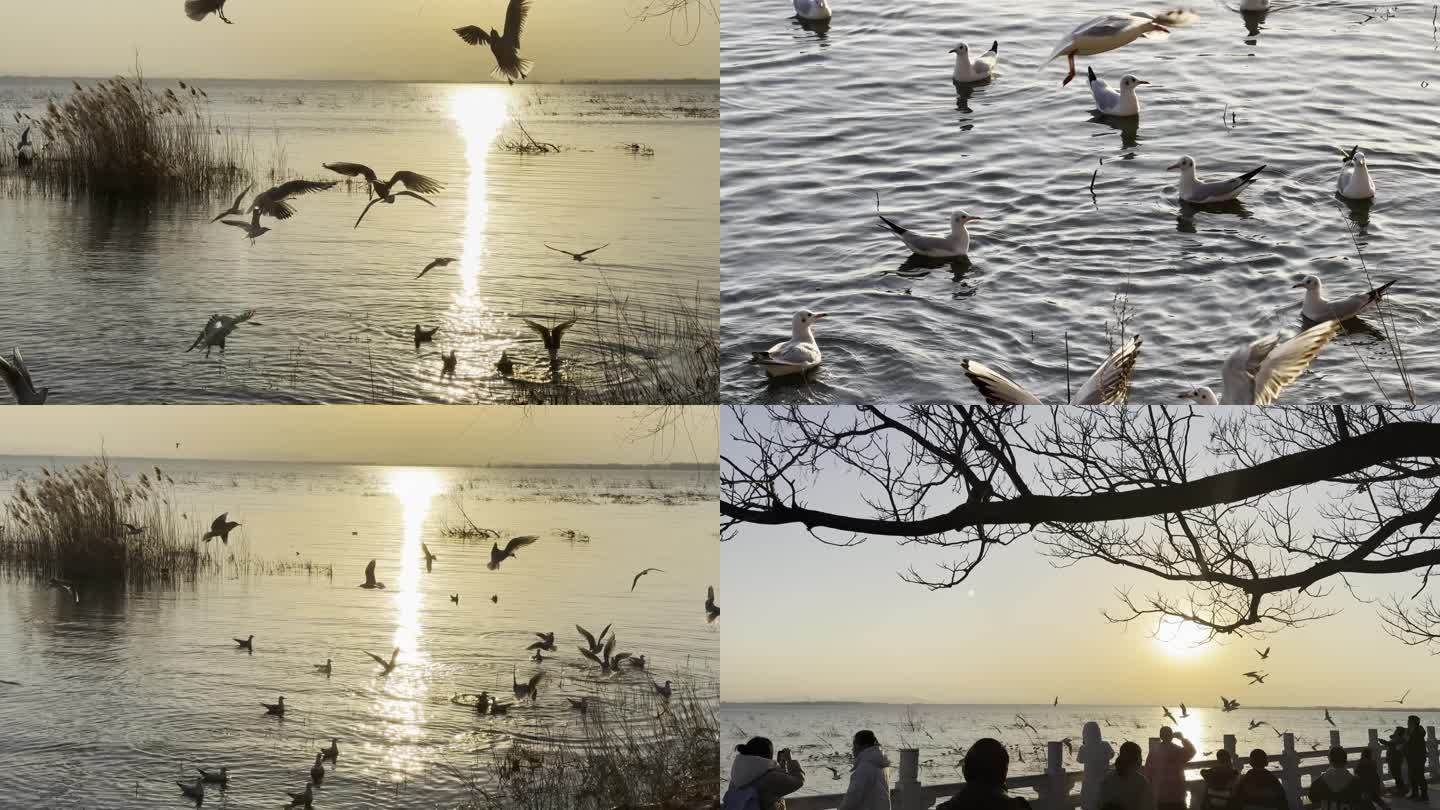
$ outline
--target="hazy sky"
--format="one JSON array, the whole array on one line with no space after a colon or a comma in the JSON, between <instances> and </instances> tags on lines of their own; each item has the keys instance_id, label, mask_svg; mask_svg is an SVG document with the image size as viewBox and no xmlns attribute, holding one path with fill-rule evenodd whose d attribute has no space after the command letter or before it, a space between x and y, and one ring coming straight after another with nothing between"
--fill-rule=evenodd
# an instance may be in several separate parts
<instances>
[{"instance_id":1,"label":"hazy sky","mask_svg":"<svg viewBox=\"0 0 1440 810\"><path fill-rule=\"evenodd\" d=\"M0 75L45 76L104 76L131 71L137 55L147 76L197 78L367 79L486 82L495 63L487 47L474 48L463 43L451 30L466 25L503 29L505 3L496 0L230 0L225 11L235 25L226 25L212 16L197 24L184 15L182 0L71 0L65 3L17 4L0 27ZM718 21L708 16L701 18L698 37L688 45L676 44L666 19L636 22L631 16L646 0L534 0L520 53L537 62L530 79L538 82L630 78L718 78ZM675 33L684 34L677 18Z\"/></svg>"},{"instance_id":2,"label":"hazy sky","mask_svg":"<svg viewBox=\"0 0 1440 810\"><path fill-rule=\"evenodd\" d=\"M0 455L94 455L102 449L111 456L373 463L403 465L481 465L489 463L604 464L714 463L716 456L715 408L702 406L673 412L667 428L647 436L657 422L650 408L575 406L538 407L496 406L259 406L124 406L6 407L0 436Z\"/></svg>"},{"instance_id":3,"label":"hazy sky","mask_svg":"<svg viewBox=\"0 0 1440 810\"><path fill-rule=\"evenodd\" d=\"M1439 660L1419 648L1408 648L1383 633L1373 608L1346 595L1343 586L1321 605L1344 609L1340 615L1254 643L1237 639L1200 648L1162 644L1148 636L1152 626L1108 624L1100 611L1117 609L1116 588L1134 585L1136 597L1156 590L1156 581L1099 563L1053 569L1028 538L995 552L966 586L934 592L899 580L898 572L954 559L957 555L937 549L898 546L893 539L876 538L852 549L822 545L799 527L751 527L721 547L725 631L722 640L722 694L725 701L834 699L890 702L1047 703L1057 694L1066 703L1109 703L1219 705L1219 695L1241 698L1247 705L1378 705L1414 687L1408 705L1433 706L1440 702ZM808 491L806 505L855 513L863 509L851 487L832 474L833 487ZM1404 576L1351 578L1358 593L1368 596L1416 589L1416 577ZM1255 648L1274 647L1263 668L1274 680L1252 688L1240 674L1260 664ZM722 436L727 433L728 412L722 416ZM721 450L732 455L727 436Z\"/></svg>"}]
</instances>

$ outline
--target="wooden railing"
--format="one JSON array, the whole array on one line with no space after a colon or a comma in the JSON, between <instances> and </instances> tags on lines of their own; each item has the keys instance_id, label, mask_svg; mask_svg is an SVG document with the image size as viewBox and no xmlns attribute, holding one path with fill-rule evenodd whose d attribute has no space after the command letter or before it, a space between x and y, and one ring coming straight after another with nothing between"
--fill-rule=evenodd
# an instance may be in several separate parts
<instances>
[{"instance_id":1,"label":"wooden railing","mask_svg":"<svg viewBox=\"0 0 1440 810\"><path fill-rule=\"evenodd\" d=\"M1075 790L1083 774L1064 770L1064 743L1051 741L1047 745L1047 769L1042 773L1008 779L1006 785L1010 791L1032 791L1038 798L1032 805L1037 810L1071 810L1078 805L1079 797ZM923 786L919 780L920 749L901 749L896 783L892 791L893 810L928 810L939 801L955 794L963 787L963 782ZM1312 780L1328 767L1328 750L1297 752L1293 733L1284 733L1282 752L1271 758L1272 764L1280 766L1277 774L1284 785L1292 810L1302 810L1304 790L1302 775ZM786 797L786 810L833 810L839 806L844 794L829 794L820 796ZM1383 776L1385 759L1378 730L1369 729L1367 745L1344 748L1351 756L1369 748ZM1440 773L1440 749L1434 725L1427 728L1428 771L1433 777ZM1236 736L1224 734L1223 745L1238 767L1243 761L1236 749ZM1198 807L1197 797L1204 781L1196 777L1185 782L1191 797L1190 807ZM1186 764L1187 774L1219 764L1214 760L1196 761ZM1341 746L1340 731L1330 730L1330 747ZM1160 743L1159 738L1150 738L1151 752Z\"/></svg>"}]
</instances>

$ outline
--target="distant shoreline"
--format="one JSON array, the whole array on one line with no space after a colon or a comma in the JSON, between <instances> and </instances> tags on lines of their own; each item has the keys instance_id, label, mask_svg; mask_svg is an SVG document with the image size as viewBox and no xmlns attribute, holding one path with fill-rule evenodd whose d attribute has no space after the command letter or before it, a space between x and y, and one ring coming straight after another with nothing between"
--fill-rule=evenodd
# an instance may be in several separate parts
<instances>
[{"instance_id":1,"label":"distant shoreline","mask_svg":"<svg viewBox=\"0 0 1440 810\"><path fill-rule=\"evenodd\" d=\"M217 77L176 77L145 74L145 81L169 82L182 80L194 83L220 82L253 83L322 84L430 84L453 85L485 85L508 86L502 81L466 81L446 79L365 79L317 78L311 79L289 78ZM719 85L719 78L646 79L636 78L593 80L584 79L526 82L527 85L555 86L629 85ZM0 75L0 81L46 80L51 81L102 81L120 73L103 76L32 75Z\"/></svg>"},{"instance_id":2,"label":"distant shoreline","mask_svg":"<svg viewBox=\"0 0 1440 810\"><path fill-rule=\"evenodd\" d=\"M254 459L218 459L198 457L164 456L117 456L107 456L112 461L141 462L149 464L156 462L171 463L175 462L243 465L248 464L273 464L323 466L376 467L407 467L414 466L445 469L488 470L566 470L599 471L606 470L627 471L654 470L680 472L701 472L720 469L718 464L675 463L661 464L575 464L493 463L468 465L388 463L369 461L333 461ZM0 463L10 460L53 460L57 462L87 462L95 459L94 455L30 455L0 454Z\"/></svg>"},{"instance_id":3,"label":"distant shoreline","mask_svg":"<svg viewBox=\"0 0 1440 810\"><path fill-rule=\"evenodd\" d=\"M983 708L1012 707L1045 709L1126 708L1144 709L1153 708L1152 704L1131 704L1115 703L1087 704L1079 703L1054 706L1050 704L1000 703L951 703L916 701L909 702L833 700L791 701L759 701L721 701L720 709L743 707L773 707L870 706L905 708L909 707L928 708ZM1406 706L1343 706L1334 704L1320 705L1298 705L1246 704L1242 707L1247 711L1271 709L1297 710L1364 711L1422 713L1440 713L1440 707ZM1212 707L1190 705L1191 709Z\"/></svg>"}]
</instances>

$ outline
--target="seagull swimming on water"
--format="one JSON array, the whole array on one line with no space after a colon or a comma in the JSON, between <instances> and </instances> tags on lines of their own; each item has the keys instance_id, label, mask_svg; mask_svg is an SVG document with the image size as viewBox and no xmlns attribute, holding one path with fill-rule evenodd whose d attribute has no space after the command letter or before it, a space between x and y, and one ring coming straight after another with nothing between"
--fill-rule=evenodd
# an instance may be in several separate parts
<instances>
[{"instance_id":1,"label":"seagull swimming on water","mask_svg":"<svg viewBox=\"0 0 1440 810\"><path fill-rule=\"evenodd\" d=\"M449 353L441 356L442 366L440 377L442 380L448 377L453 381L457 366L458 360L458 350L452 349Z\"/></svg>"},{"instance_id":2,"label":"seagull swimming on water","mask_svg":"<svg viewBox=\"0 0 1440 810\"><path fill-rule=\"evenodd\" d=\"M832 11L827 0L793 0L794 8L798 18L809 21L826 21L831 19Z\"/></svg>"},{"instance_id":3,"label":"seagull swimming on water","mask_svg":"<svg viewBox=\"0 0 1440 810\"><path fill-rule=\"evenodd\" d=\"M49 393L49 388L36 389L30 373L18 348L12 350L9 360L0 355L0 374L19 405L40 405L45 403Z\"/></svg>"},{"instance_id":4,"label":"seagull swimming on water","mask_svg":"<svg viewBox=\"0 0 1440 810\"><path fill-rule=\"evenodd\" d=\"M394 204L398 196L409 196L433 206L435 204L422 195L438 193L444 186L432 178L407 170L396 171L389 181L380 181L374 170L362 164L345 162L323 163L325 168L347 176L366 178L368 192L375 195L357 219L354 228L358 226L373 205L379 203ZM393 191L396 184L405 185L405 191Z\"/></svg>"},{"instance_id":5,"label":"seagull swimming on water","mask_svg":"<svg viewBox=\"0 0 1440 810\"><path fill-rule=\"evenodd\" d=\"M475 46L488 44L497 63L492 75L503 75L512 86L517 79L524 79L533 67L533 60L519 57L520 39L523 32L530 6L530 0L508 0L503 34L491 28L488 33L481 27L472 25L454 29L455 33L468 44Z\"/></svg>"},{"instance_id":6,"label":"seagull swimming on water","mask_svg":"<svg viewBox=\"0 0 1440 810\"><path fill-rule=\"evenodd\" d=\"M195 799L196 807L200 806L203 801L204 793L203 785L204 781L203 777L197 777L193 783L176 781L175 784L180 787L182 794L189 798Z\"/></svg>"},{"instance_id":7,"label":"seagull swimming on water","mask_svg":"<svg viewBox=\"0 0 1440 810\"><path fill-rule=\"evenodd\" d=\"M1359 293L1342 299L1326 300L1324 296L1324 286L1317 276L1307 275L1293 287L1304 288L1305 292L1301 310L1304 317L1311 322L1322 323L1328 320L1344 321L1354 318L1377 305L1396 281L1392 280L1367 292Z\"/></svg>"},{"instance_id":8,"label":"seagull swimming on water","mask_svg":"<svg viewBox=\"0 0 1440 810\"><path fill-rule=\"evenodd\" d=\"M365 569L365 581L357 587L365 589L385 589L385 583L376 580L375 573L376 560L372 559L368 563Z\"/></svg>"},{"instance_id":9,"label":"seagull swimming on water","mask_svg":"<svg viewBox=\"0 0 1440 810\"><path fill-rule=\"evenodd\" d=\"M362 650L366 655L370 657L380 665L383 669L377 674L380 676L387 676L393 671L397 664L398 651L398 647L395 647L388 661L380 656L374 654L367 651Z\"/></svg>"},{"instance_id":10,"label":"seagull swimming on water","mask_svg":"<svg viewBox=\"0 0 1440 810\"><path fill-rule=\"evenodd\" d=\"M237 644L238 648L253 651L253 633L244 639L235 638L233 639Z\"/></svg>"},{"instance_id":11,"label":"seagull swimming on water","mask_svg":"<svg viewBox=\"0 0 1440 810\"><path fill-rule=\"evenodd\" d=\"M1226 360L1222 369L1224 392L1223 403L1229 405L1269 405L1307 369L1332 337L1340 331L1339 321L1330 320L1301 332L1283 343L1273 334L1256 340L1235 350ZM1192 400L1201 405L1219 405L1222 401L1209 387L1201 386L1179 394L1180 398Z\"/></svg>"},{"instance_id":12,"label":"seagull swimming on water","mask_svg":"<svg viewBox=\"0 0 1440 810\"><path fill-rule=\"evenodd\" d=\"M333 763L338 761L339 750L337 737L332 737L330 746L320 751L324 759Z\"/></svg>"},{"instance_id":13,"label":"seagull swimming on water","mask_svg":"<svg viewBox=\"0 0 1440 810\"><path fill-rule=\"evenodd\" d=\"M228 0L186 0L184 7L185 14L193 21L203 21L205 17L213 12L219 19L228 24L234 24L224 15L224 6Z\"/></svg>"},{"instance_id":14,"label":"seagull swimming on water","mask_svg":"<svg viewBox=\"0 0 1440 810\"><path fill-rule=\"evenodd\" d=\"M968 256L970 245L970 237L966 224L983 218L968 213L959 209L950 216L951 228L948 236L934 236L918 234L903 227L881 214L876 213L882 224L898 237L913 254L924 257L939 259L954 259Z\"/></svg>"},{"instance_id":15,"label":"seagull swimming on water","mask_svg":"<svg viewBox=\"0 0 1440 810\"><path fill-rule=\"evenodd\" d=\"M673 691L670 679L666 680L663 686L655 683L652 680L652 685L659 696L668 701L672 696Z\"/></svg>"},{"instance_id":16,"label":"seagull swimming on water","mask_svg":"<svg viewBox=\"0 0 1440 810\"><path fill-rule=\"evenodd\" d=\"M646 568L635 575L632 581L632 586L630 590L633 593L637 585L640 578L651 572L658 572L665 573L664 569L652 568Z\"/></svg>"},{"instance_id":17,"label":"seagull swimming on water","mask_svg":"<svg viewBox=\"0 0 1440 810\"><path fill-rule=\"evenodd\" d=\"M765 351L753 352L750 363L763 367L769 377L777 377L795 374L803 374L819 366L824 359L813 332L813 325L817 320L828 317L828 313L802 310L792 315L792 335L790 340L777 343Z\"/></svg>"},{"instance_id":18,"label":"seagull swimming on water","mask_svg":"<svg viewBox=\"0 0 1440 810\"><path fill-rule=\"evenodd\" d=\"M313 785L307 784L304 790L300 792L286 792L291 798L289 806L309 808L313 807Z\"/></svg>"},{"instance_id":19,"label":"seagull swimming on water","mask_svg":"<svg viewBox=\"0 0 1440 810\"><path fill-rule=\"evenodd\" d=\"M948 52L956 55L956 61L952 75L952 81L959 84L968 84L988 81L996 74L998 66L998 40L996 40L989 51L972 61L969 55L968 44L961 42Z\"/></svg>"},{"instance_id":20,"label":"seagull swimming on water","mask_svg":"<svg viewBox=\"0 0 1440 810\"><path fill-rule=\"evenodd\" d=\"M1125 399L1143 339L1137 334L1110 355L1070 398L1069 404L1076 406L1108 405L1122 403ZM1040 399L1004 375L979 362L967 359L960 362L965 374L991 405L1034 405L1043 404Z\"/></svg>"},{"instance_id":21,"label":"seagull swimming on water","mask_svg":"<svg viewBox=\"0 0 1440 810\"><path fill-rule=\"evenodd\" d=\"M332 659L328 658L324 664L318 664L312 665L317 672L329 676L332 674Z\"/></svg>"},{"instance_id":22,"label":"seagull swimming on water","mask_svg":"<svg viewBox=\"0 0 1440 810\"><path fill-rule=\"evenodd\" d=\"M1368 171L1365 155L1359 149L1358 145L1347 154L1337 181L1337 193L1344 198L1352 200L1368 200L1375 198L1376 190L1373 180Z\"/></svg>"},{"instance_id":23,"label":"seagull swimming on water","mask_svg":"<svg viewBox=\"0 0 1440 810\"><path fill-rule=\"evenodd\" d=\"M213 348L218 347L223 355L225 351L227 338L241 325L252 319L257 311L253 309L248 309L238 315L227 315L213 314L207 321L201 332L186 351L187 353L203 345L205 349L205 357L208 358Z\"/></svg>"},{"instance_id":24,"label":"seagull swimming on water","mask_svg":"<svg viewBox=\"0 0 1440 810\"><path fill-rule=\"evenodd\" d=\"M596 248L577 253L551 246L545 243L545 247L558 252L564 253L572 257L575 262L584 262L589 255L609 245L608 243Z\"/></svg>"},{"instance_id":25,"label":"seagull swimming on water","mask_svg":"<svg viewBox=\"0 0 1440 810\"><path fill-rule=\"evenodd\" d=\"M414 326L413 339L417 351L421 344L433 342L434 335L441 328L437 326L427 330L422 328L418 323Z\"/></svg>"},{"instance_id":26,"label":"seagull swimming on water","mask_svg":"<svg viewBox=\"0 0 1440 810\"><path fill-rule=\"evenodd\" d=\"M1229 179L1209 182L1199 180L1196 173L1196 161L1186 154L1175 163L1169 166L1167 171L1181 171L1179 194L1181 201L1197 204L1208 204L1235 200L1245 188L1254 183L1257 175L1267 167L1262 165L1245 173Z\"/></svg>"},{"instance_id":27,"label":"seagull swimming on water","mask_svg":"<svg viewBox=\"0 0 1440 810\"><path fill-rule=\"evenodd\" d=\"M452 257L440 257L434 259L425 266L415 278L419 279L436 267L445 267L458 260Z\"/></svg>"},{"instance_id":28,"label":"seagull swimming on water","mask_svg":"<svg viewBox=\"0 0 1440 810\"><path fill-rule=\"evenodd\" d=\"M555 632L546 633L536 632L534 634L541 640L530 644L526 649L533 650L555 651Z\"/></svg>"},{"instance_id":29,"label":"seagull swimming on water","mask_svg":"<svg viewBox=\"0 0 1440 810\"><path fill-rule=\"evenodd\" d=\"M1169 26L1186 24L1195 18L1194 13L1175 10L1157 15L1141 12L1107 15L1094 18L1076 27L1059 42L1046 62L1050 62L1062 55L1067 57L1068 73L1061 86L1067 85L1076 76L1075 55L1094 55L1119 48L1153 32L1169 34Z\"/></svg>"},{"instance_id":30,"label":"seagull swimming on water","mask_svg":"<svg viewBox=\"0 0 1440 810\"><path fill-rule=\"evenodd\" d=\"M203 768L196 768L200 776L201 781L205 783L222 785L222 787L228 785L228 767L222 766L217 773Z\"/></svg>"},{"instance_id":31,"label":"seagull swimming on water","mask_svg":"<svg viewBox=\"0 0 1440 810\"><path fill-rule=\"evenodd\" d=\"M533 702L538 700L538 686L545 673L539 672L530 677L526 683L518 681L516 669L512 668L512 689L515 696L518 700L528 699Z\"/></svg>"},{"instance_id":32,"label":"seagull swimming on water","mask_svg":"<svg viewBox=\"0 0 1440 810\"><path fill-rule=\"evenodd\" d=\"M228 545L228 535L234 529L242 525L241 523L228 520L228 512L221 514L213 520L210 529L202 536L202 540L207 542L213 538L218 538L222 540L222 543Z\"/></svg>"},{"instance_id":33,"label":"seagull swimming on water","mask_svg":"<svg viewBox=\"0 0 1440 810\"><path fill-rule=\"evenodd\" d=\"M535 321L528 319L522 319L530 328L539 334L549 357L550 364L552 368L559 365L559 354L562 338L566 330L576 323L578 319L572 318L553 327L547 327Z\"/></svg>"},{"instance_id":34,"label":"seagull swimming on water","mask_svg":"<svg viewBox=\"0 0 1440 810\"><path fill-rule=\"evenodd\" d=\"M325 775L325 770L322 763L323 759L323 753L317 751L310 773L310 777L313 784L318 785L322 783Z\"/></svg>"},{"instance_id":35,"label":"seagull swimming on water","mask_svg":"<svg viewBox=\"0 0 1440 810\"><path fill-rule=\"evenodd\" d=\"M1131 117L1139 115L1140 104L1137 94L1137 86L1151 84L1147 81L1139 79L1133 75L1127 74L1122 77L1119 91L1114 90L1102 79L1098 78L1092 67L1087 67L1089 85L1098 110L1102 114L1114 117Z\"/></svg>"},{"instance_id":36,"label":"seagull swimming on water","mask_svg":"<svg viewBox=\"0 0 1440 810\"><path fill-rule=\"evenodd\" d=\"M510 539L503 550L496 543L492 544L491 558L486 567L490 570L497 570L502 562L506 559L515 557L517 549L533 544L538 540L538 536L518 536Z\"/></svg>"},{"instance_id":37,"label":"seagull swimming on water","mask_svg":"<svg viewBox=\"0 0 1440 810\"><path fill-rule=\"evenodd\" d=\"M285 712L285 703L283 695L278 698L277 704L270 704L262 702L259 704L266 708L266 715L272 715L284 717Z\"/></svg>"}]
</instances>

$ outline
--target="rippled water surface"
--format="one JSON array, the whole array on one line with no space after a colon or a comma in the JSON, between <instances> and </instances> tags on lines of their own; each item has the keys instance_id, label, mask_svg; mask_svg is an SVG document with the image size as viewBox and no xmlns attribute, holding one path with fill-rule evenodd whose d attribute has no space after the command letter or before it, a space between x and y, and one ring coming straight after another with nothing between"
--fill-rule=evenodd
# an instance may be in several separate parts
<instances>
[{"instance_id":1,"label":"rippled water surface","mask_svg":"<svg viewBox=\"0 0 1440 810\"><path fill-rule=\"evenodd\" d=\"M53 402L386 401L506 401L524 398L524 384L550 380L544 349L517 315L548 321L581 318L565 339L563 379L582 387L605 386L598 358L614 353L652 354L659 364L677 362L660 348L627 338L644 324L694 317L709 330L718 319L718 90L714 84L465 86L374 83L201 81L216 121L247 137L260 184L280 178L341 179L320 165L342 160L370 165L387 178L397 169L417 170L446 184L433 209L409 198L373 208L358 230L351 228L367 199L359 184L297 199L298 214L249 246L237 229L209 221L234 198L144 204L61 198L26 192L11 168L0 172L0 296L0 347L22 346L37 385L53 387ZM14 111L41 116L47 100L71 91L70 80L0 79L0 140L15 141ZM185 352L212 313L238 314L251 307L258 315L229 340L226 363ZM559 154L517 155L493 149L495 140L522 137L511 121L519 120L536 139L561 146ZM504 349L517 359L516 381L506 381L492 366ZM416 324L442 327L433 344L416 349L411 335ZM577 251L611 243L582 266L544 244ZM460 354L455 381L440 382L441 352ZM460 262L414 280L432 257L459 257ZM623 301L632 330L619 329L620 312L595 302ZM638 155L623 146L637 142L654 151ZM177 88L173 81L153 80L155 88Z\"/></svg>"},{"instance_id":2,"label":"rippled water surface","mask_svg":"<svg viewBox=\"0 0 1440 810\"><path fill-rule=\"evenodd\" d=\"M517 742L565 745L581 740L581 723L564 698L588 696L639 722L657 711L647 674L633 671L603 682L595 666L580 667L576 622L596 632L612 621L622 648L648 655L649 677L684 681L708 699L718 698L718 625L704 621L705 589L718 567L712 476L663 470L625 472L484 470L160 462L176 483L175 501L197 528L223 510L243 525L231 535L228 551L266 561L294 559L334 565L334 576L237 576L232 564L224 576L189 589L111 593L82 591L80 601L27 579L0 577L0 679L20 683L0 686L0 804L7 806L138 808L184 805L173 780L194 777L193 767L230 767L231 787L208 795L206 807L271 808L305 785L315 750L339 736L341 757L317 793L317 807L452 807L470 796L468 784L490 788L501 753ZM464 509L477 524L541 539L493 572L486 569L490 544L446 540L439 529L459 521L456 497L463 492ZM481 718L451 697L486 690L510 701L512 669L546 672L538 705L513 708L508 716ZM0 458L0 498L8 502L17 480L38 474L40 460ZM556 631L557 652L540 665L527 660L531 631ZM384 654L400 648L398 669L383 679L363 650ZM374 557L385 591L360 590L365 561ZM267 717L260 705L285 695L285 720ZM665 569L629 592L632 574L649 566ZM231 637L255 634L253 656L237 649ZM418 548L423 541L439 558L427 574ZM335 662L329 679L311 669L329 657ZM557 532L572 528L589 539L571 543ZM132 472L149 466L122 460Z\"/></svg>"},{"instance_id":3,"label":"rippled water surface","mask_svg":"<svg viewBox=\"0 0 1440 810\"><path fill-rule=\"evenodd\" d=\"M723 397L732 401L977 400L959 365L967 356L1000 365L1048 402L1066 395L1066 336L1074 387L1106 355L1119 297L1128 304L1127 331L1145 337L1130 401L1167 401L1197 383L1218 387L1220 364L1239 342L1273 331L1290 334L1300 327L1298 277L1314 273L1342 294L1367 288L1347 226L1357 231L1373 279L1399 279L1388 311L1398 342L1383 338L1380 317L1337 339L1281 401L1405 399L1393 352L1399 347L1421 401L1440 395L1435 224L1440 173L1436 110L1440 108L1440 36L1433 3L1376 6L1361 2L1276 2L1268 16L1244 16L1212 1L1194 4L1200 19L1162 41L1142 40L1113 52L1078 59L1079 78L1063 89L1064 61L1042 64L1063 33L1092 16L1125 8L1038 0L1001 5L934 2L840 4L828 31L807 30L787 17L785 3L740 0L727 6L722 39ZM746 359L788 335L790 315L801 307L833 313L817 330L827 363L807 386L770 385ZM920 232L943 232L956 207L987 218L974 225L970 267L902 268L909 252L876 222L874 191L888 216ZM1176 201L1177 175L1164 170L1183 153L1197 158L1202 176L1229 176L1263 163L1270 167L1235 207L1185 212ZM1096 119L1084 72L1087 63L1114 85L1125 72L1147 80L1138 126L1128 128ZM1380 193L1369 210L1341 205L1334 193L1341 146L1364 148ZM956 93L949 50L964 39L977 54L998 38L1002 73L991 84Z\"/></svg>"},{"instance_id":4,"label":"rippled water surface","mask_svg":"<svg viewBox=\"0 0 1440 810\"><path fill-rule=\"evenodd\" d=\"M1046 742L1071 739L1078 748L1085 721L1101 723L1102 737L1117 750L1123 741L1135 741L1145 750L1161 724L1168 722L1194 742L1201 760L1213 758L1213 752L1223 747L1223 735L1234 734L1241 753L1259 747L1276 756L1284 749L1273 728L1294 734L1298 752L1328 750L1330 725L1325 722L1323 708L1248 708L1225 714L1218 708L1188 707L1188 715L1181 717L1179 707L1170 707L1179 722L1166 721L1157 707L1120 706L982 705L800 704L759 704L727 703L721 707L722 777L727 777L734 746L755 735L771 737L777 747L788 746L807 772L806 784L797 795L843 793L847 782L834 778L824 766L833 766L848 779L850 735L861 729L872 729L895 763L900 748L919 748L921 784L942 784L963 782L960 764L966 748L984 736L1001 740L1009 750L1011 777L1038 774L1046 769ZM1404 724L1411 710L1336 709L1331 712L1345 747L1367 745L1369 728L1384 732ZM1070 773L1082 770L1072 751L1065 755L1064 766ZM1246 729L1251 718L1269 723L1252 731ZM1033 729L1020 728L1017 715L1029 722ZM1437 719L1421 710L1424 725ZM1307 765L1324 761L1306 759Z\"/></svg>"}]
</instances>

